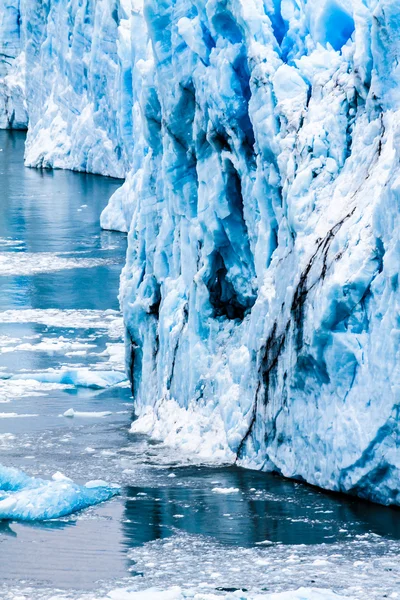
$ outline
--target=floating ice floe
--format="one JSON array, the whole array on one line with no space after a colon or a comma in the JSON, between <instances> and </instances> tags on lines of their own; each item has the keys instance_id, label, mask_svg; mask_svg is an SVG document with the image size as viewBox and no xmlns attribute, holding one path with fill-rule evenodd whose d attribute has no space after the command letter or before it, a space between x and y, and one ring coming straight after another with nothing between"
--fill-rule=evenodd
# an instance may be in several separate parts
<instances>
[{"instance_id":1,"label":"floating ice floe","mask_svg":"<svg viewBox=\"0 0 400 600\"><path fill-rule=\"evenodd\" d=\"M54 255L54 253L22 253L0 252L0 272L2 275L19 276L28 276L43 273L80 268L91 268L113 264L117 261L113 258L81 258L73 257L67 258Z\"/></svg>"},{"instance_id":2,"label":"floating ice floe","mask_svg":"<svg viewBox=\"0 0 400 600\"><path fill-rule=\"evenodd\" d=\"M53 309L12 309L6 311L0 312L0 323L35 323L52 327L58 327L76 329L89 329L106 330L110 338L121 338L123 334L123 321L119 312L110 309L105 311L88 309L76 310L69 309L65 310Z\"/></svg>"},{"instance_id":3,"label":"floating ice floe","mask_svg":"<svg viewBox=\"0 0 400 600\"><path fill-rule=\"evenodd\" d=\"M51 391L70 389L74 387L70 385L51 383L45 383L31 380L3 379L0 375L0 404L6 404L15 399L28 396L33 397L39 397L47 394Z\"/></svg>"},{"instance_id":4,"label":"floating ice floe","mask_svg":"<svg viewBox=\"0 0 400 600\"><path fill-rule=\"evenodd\" d=\"M0 412L0 419L11 418L24 418L37 417L40 415L36 414L30 414L32 413L25 414L21 414L13 412L8 412L10 413L4 412Z\"/></svg>"},{"instance_id":5,"label":"floating ice floe","mask_svg":"<svg viewBox=\"0 0 400 600\"><path fill-rule=\"evenodd\" d=\"M56 383L97 389L106 388L116 385L125 381L126 377L123 372L115 371L95 371L85 368L80 369L70 369L52 370L40 372L24 374L20 374L12 376L11 380L27 380L38 381L44 383Z\"/></svg>"},{"instance_id":6,"label":"floating ice floe","mask_svg":"<svg viewBox=\"0 0 400 600\"><path fill-rule=\"evenodd\" d=\"M234 487L228 488L226 488L216 487L211 490L215 493L222 494L226 495L239 493L240 490L237 488L232 488Z\"/></svg>"},{"instance_id":7,"label":"floating ice floe","mask_svg":"<svg viewBox=\"0 0 400 600\"><path fill-rule=\"evenodd\" d=\"M81 418L101 418L105 417L113 415L111 414L113 413L109 411L93 412L84 412L76 411L72 408L71 408L66 411L63 414L64 417L72 418L76 417Z\"/></svg>"},{"instance_id":8,"label":"floating ice floe","mask_svg":"<svg viewBox=\"0 0 400 600\"><path fill-rule=\"evenodd\" d=\"M56 473L51 481L31 477L16 469L0 466L0 520L41 521L62 517L108 500L119 493L119 486L101 481L93 481L83 485L77 484L60 473Z\"/></svg>"},{"instance_id":9,"label":"floating ice floe","mask_svg":"<svg viewBox=\"0 0 400 600\"><path fill-rule=\"evenodd\" d=\"M29 343L15 343L15 345L10 345L14 340L11 339L8 346L4 346L0 349L0 353L8 353L17 351L32 352L62 352L69 351L78 352L82 355L85 355L88 349L96 348L96 344L85 343L68 340L62 337L58 339L43 338L40 342L35 344Z\"/></svg>"}]
</instances>

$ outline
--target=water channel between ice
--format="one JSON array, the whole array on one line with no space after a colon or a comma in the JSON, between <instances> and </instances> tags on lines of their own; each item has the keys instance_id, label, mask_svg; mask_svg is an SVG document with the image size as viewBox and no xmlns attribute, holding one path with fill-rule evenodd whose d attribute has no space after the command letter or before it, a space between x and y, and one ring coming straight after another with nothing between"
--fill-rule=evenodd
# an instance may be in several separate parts
<instances>
[{"instance_id":1,"label":"water channel between ice","mask_svg":"<svg viewBox=\"0 0 400 600\"><path fill-rule=\"evenodd\" d=\"M62 597L72 598L121 585L132 585L137 589L178 585L221 595L235 589L274 591L297 589L300 585L332 589L359 599L400 597L399 541L400 537L400 512L338 495L332 495L270 475L223 466L201 464L159 443L129 433L133 404L127 381L104 390L45 381L47 372L67 369L75 373L107 374L112 371L123 372L123 327L118 305L118 283L126 249L126 236L100 230L99 214L121 181L72 172L31 170L23 167L24 133L0 132L0 463L46 479L58 470L80 483L99 478L122 485L122 494L109 502L62 519L30 525L0 521L0 598L48 598L57 587ZM79 413L71 419L63 415L70 408Z\"/></svg>"}]
</instances>

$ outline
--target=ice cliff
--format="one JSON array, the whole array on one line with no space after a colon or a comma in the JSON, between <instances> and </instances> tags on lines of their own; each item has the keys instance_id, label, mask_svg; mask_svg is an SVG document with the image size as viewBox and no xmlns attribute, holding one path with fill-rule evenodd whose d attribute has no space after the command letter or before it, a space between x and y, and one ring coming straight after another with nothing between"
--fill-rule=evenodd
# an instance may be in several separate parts
<instances>
[{"instance_id":1,"label":"ice cliff","mask_svg":"<svg viewBox=\"0 0 400 600\"><path fill-rule=\"evenodd\" d=\"M132 122L132 104L130 78L131 51L129 30L117 27L121 18L130 12L130 1L114 2L110 0L84 1L72 0L0 0L0 42L4 48L3 55L20 56L11 66L11 74L4 78L0 70L0 126L14 125L9 97L14 98L7 81L12 77L19 82L19 89L23 90L29 116L29 127L26 148L26 165L37 167L65 168L102 174L122 178L126 175L133 147ZM23 62L23 74L15 65ZM18 55L18 46L23 53Z\"/></svg>"},{"instance_id":2,"label":"ice cliff","mask_svg":"<svg viewBox=\"0 0 400 600\"><path fill-rule=\"evenodd\" d=\"M28 120L25 99L24 79L25 71L25 58L21 24L20 4L19 0L0 0L0 128L26 129Z\"/></svg>"},{"instance_id":3,"label":"ice cliff","mask_svg":"<svg viewBox=\"0 0 400 600\"><path fill-rule=\"evenodd\" d=\"M119 293L126 323L127 359L138 417L132 430L145 431L188 450L279 473L329 489L345 491L383 503L400 504L400 456L399 433L400 372L399 210L400 190L400 6L395 0L49 0L21 0L20 14L26 59L26 99L30 121L26 154L28 165L63 167L127 177L101 218L104 227L129 231L129 250ZM15 39L9 19L2 19L2 40Z\"/></svg>"}]
</instances>

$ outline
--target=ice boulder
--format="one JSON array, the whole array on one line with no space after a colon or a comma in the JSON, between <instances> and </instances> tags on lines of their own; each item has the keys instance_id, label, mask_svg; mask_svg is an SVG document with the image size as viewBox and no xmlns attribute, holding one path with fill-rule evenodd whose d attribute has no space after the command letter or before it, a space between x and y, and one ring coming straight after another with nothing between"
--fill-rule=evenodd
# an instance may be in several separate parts
<instances>
[{"instance_id":1,"label":"ice boulder","mask_svg":"<svg viewBox=\"0 0 400 600\"><path fill-rule=\"evenodd\" d=\"M119 494L120 490L119 486L101 481L89 482L85 485L79 485L60 473L56 473L51 480L47 480L30 477L21 471L0 465L0 520L39 521L53 519L68 515L110 499L114 496Z\"/></svg>"}]
</instances>

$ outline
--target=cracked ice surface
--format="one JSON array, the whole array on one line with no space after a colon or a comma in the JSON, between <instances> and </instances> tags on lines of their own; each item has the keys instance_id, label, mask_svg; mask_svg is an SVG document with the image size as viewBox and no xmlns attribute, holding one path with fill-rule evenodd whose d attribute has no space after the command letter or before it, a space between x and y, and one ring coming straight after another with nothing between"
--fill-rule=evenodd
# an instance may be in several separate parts
<instances>
[{"instance_id":1,"label":"cracked ice surface","mask_svg":"<svg viewBox=\"0 0 400 600\"><path fill-rule=\"evenodd\" d=\"M28 165L66 167L119 176L129 174L102 216L103 227L130 230L128 256L122 279L121 298L127 333L127 356L139 419L133 427L200 454L224 457L258 469L272 470L330 489L348 491L379 502L399 504L399 306L398 147L400 115L399 95L399 9L397 0L309 0L300 4L291 0L203 0L96 2L95 9L75 1L51 3L49 13L41 11L41 1L20 2L28 77L26 95L30 121L26 157Z\"/></svg>"}]
</instances>

